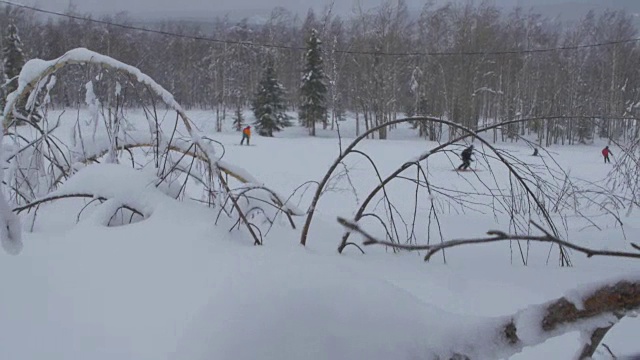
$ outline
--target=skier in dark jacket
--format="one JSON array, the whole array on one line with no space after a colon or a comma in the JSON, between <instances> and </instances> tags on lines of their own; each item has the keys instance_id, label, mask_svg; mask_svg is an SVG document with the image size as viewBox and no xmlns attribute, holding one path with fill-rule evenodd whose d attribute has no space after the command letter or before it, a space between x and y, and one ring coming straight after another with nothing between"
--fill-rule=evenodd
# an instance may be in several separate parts
<instances>
[{"instance_id":1,"label":"skier in dark jacket","mask_svg":"<svg viewBox=\"0 0 640 360\"><path fill-rule=\"evenodd\" d=\"M602 154L604 158L604 163L610 162L609 156L610 154L613 155L610 150L608 145L602 150Z\"/></svg>"},{"instance_id":2,"label":"skier in dark jacket","mask_svg":"<svg viewBox=\"0 0 640 360\"><path fill-rule=\"evenodd\" d=\"M461 158L463 162L458 168L458 170L465 170L469 168L472 160L471 157L473 153L474 146L472 145L471 145L464 150L463 150L461 154Z\"/></svg>"}]
</instances>

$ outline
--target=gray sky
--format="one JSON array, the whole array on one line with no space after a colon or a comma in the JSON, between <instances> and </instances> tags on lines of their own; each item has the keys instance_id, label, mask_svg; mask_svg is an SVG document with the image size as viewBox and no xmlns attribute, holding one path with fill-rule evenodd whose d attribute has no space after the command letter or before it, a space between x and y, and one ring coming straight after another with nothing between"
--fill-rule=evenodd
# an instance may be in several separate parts
<instances>
[{"instance_id":1,"label":"gray sky","mask_svg":"<svg viewBox=\"0 0 640 360\"><path fill-rule=\"evenodd\" d=\"M313 7L318 10L322 10L326 5L330 4L333 0L71 0L79 12L99 15L104 14L112 14L122 11L126 11L136 16L142 16L146 15L150 17L194 16L201 17L230 13L242 16L263 15L276 6L281 6L289 10L304 14L309 7ZM492 0L498 6L509 6L520 5L524 7L553 4L565 4L557 10L564 11L572 5L579 5L583 7L587 4L593 4L600 8L635 2L640 3L640 0ZM348 15L359 1L364 8L372 8L385 0L335 0L334 13ZM21 0L23 4L33 5L47 10L62 11L69 7L70 0ZM410 8L419 9L426 0L406 0ZM442 3L447 0L437 0Z\"/></svg>"}]
</instances>

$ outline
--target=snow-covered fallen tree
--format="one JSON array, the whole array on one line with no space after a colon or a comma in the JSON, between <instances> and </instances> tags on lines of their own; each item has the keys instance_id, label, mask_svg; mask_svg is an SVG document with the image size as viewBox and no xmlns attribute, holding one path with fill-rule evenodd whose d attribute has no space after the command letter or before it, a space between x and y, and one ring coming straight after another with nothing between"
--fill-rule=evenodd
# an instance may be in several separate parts
<instances>
[{"instance_id":1,"label":"snow-covered fallen tree","mask_svg":"<svg viewBox=\"0 0 640 360\"><path fill-rule=\"evenodd\" d=\"M609 330L624 316L631 315L635 317L640 307L640 273L630 273L622 278L594 284L573 291L559 299L525 309L513 315L492 321L486 321L476 333L484 335L463 336L459 334L450 336L474 340L453 345L449 353L440 353L426 358L460 360L505 358L521 351L524 347L538 345L551 338L575 331L582 333L583 346L576 355L576 359L583 360L590 359ZM523 235L513 235L498 231L488 231L488 238L451 240L431 245L404 245L378 239L363 229L355 222L338 217L338 222L349 231L362 235L365 239L363 245L380 245L412 251L427 251L425 260L429 260L434 254L446 248L509 240L521 240L554 243L582 253L589 257L596 256L604 256L640 259L640 246L634 243L629 244L635 252L600 250L586 248L558 239L535 223L532 224L545 233L541 236Z\"/></svg>"},{"instance_id":2,"label":"snow-covered fallen tree","mask_svg":"<svg viewBox=\"0 0 640 360\"><path fill-rule=\"evenodd\" d=\"M600 343L608 331L623 317L629 315L635 317L640 309L640 274L633 274L626 278L595 284L574 290L565 296L546 303L528 307L510 316L485 321L477 328L472 328L473 333L468 335L451 333L451 338L459 339L450 350L427 358L459 360L507 358L522 351L526 347L539 345L551 338L577 331L581 333L582 344L574 359L581 360L591 359Z\"/></svg>"}]
</instances>

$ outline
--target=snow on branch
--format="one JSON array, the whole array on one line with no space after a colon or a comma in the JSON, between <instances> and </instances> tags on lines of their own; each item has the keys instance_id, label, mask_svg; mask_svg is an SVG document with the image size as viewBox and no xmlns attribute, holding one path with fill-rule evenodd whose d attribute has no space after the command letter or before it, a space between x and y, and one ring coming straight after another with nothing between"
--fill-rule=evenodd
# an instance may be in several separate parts
<instances>
[{"instance_id":1,"label":"snow on branch","mask_svg":"<svg viewBox=\"0 0 640 360\"><path fill-rule=\"evenodd\" d=\"M142 72L136 67L123 63L108 56L83 48L76 48L53 60L32 59L24 65L19 76L18 83L18 89L7 96L7 101L3 113L6 117L11 111L20 98L31 92L37 85L41 81L65 66L71 64L81 64L88 63L97 64L114 69L126 72L134 76L141 83L146 85L164 100L166 104L186 118L184 111L180 105L176 102L172 94L157 83L150 77ZM190 124L186 125L190 128Z\"/></svg>"},{"instance_id":2,"label":"snow on branch","mask_svg":"<svg viewBox=\"0 0 640 360\"><path fill-rule=\"evenodd\" d=\"M575 358L582 360L590 359L608 331L623 317L640 309L640 273L633 273L620 278L589 285L572 291L564 297L542 304L530 306L512 315L495 319L488 319L475 330L478 336L468 334L451 334L451 338L463 338L462 342L457 342L445 353L434 354L433 359L455 359L459 360L507 358L522 351L526 347L538 345L552 338L576 331L582 332L584 341ZM379 244L409 250L429 250L426 259L443 248L467 244L484 243L509 239L516 239L551 242L561 242L566 246L591 256L600 255L640 258L640 254L594 250L573 245L554 238L547 233L543 236L526 236L510 235L497 231L488 232L494 236L485 239L455 240L432 246L408 246L378 240L363 230L356 224L343 218L337 218L344 227L365 237L364 245ZM632 244L634 248L638 248L637 244ZM458 330L462 333L466 330Z\"/></svg>"},{"instance_id":3,"label":"snow on branch","mask_svg":"<svg viewBox=\"0 0 640 360\"><path fill-rule=\"evenodd\" d=\"M531 221L533 225L545 234L541 236L508 234L498 230L491 230L486 233L491 237L481 238L452 240L432 245L409 245L380 240L363 230L357 223L338 217L338 222L348 230L355 232L361 235L365 238L364 245L383 245L398 249L413 251L427 251L424 260L427 261L436 253L447 248L463 245L474 245L509 240L523 240L553 243L584 253L587 257L598 256L612 256L617 257L640 258L640 252L636 253L619 251L597 250L584 247L562 240L552 235L535 222ZM636 244L631 243L631 246L640 251L640 248Z\"/></svg>"},{"instance_id":4,"label":"snow on branch","mask_svg":"<svg viewBox=\"0 0 640 360\"><path fill-rule=\"evenodd\" d=\"M133 169L127 166L115 164L94 164L81 169L67 181L61 185L59 189L39 199L33 201L28 204L14 208L15 214L52 201L71 198L93 198L101 201L115 199L126 209L145 218L151 216L160 203L170 201L170 197L154 185L156 177L152 172Z\"/></svg>"},{"instance_id":5,"label":"snow on branch","mask_svg":"<svg viewBox=\"0 0 640 360\"><path fill-rule=\"evenodd\" d=\"M289 201L283 196L275 191L261 184L258 180L245 170L239 167L222 160L218 160L214 163L222 172L234 178L247 186L263 190L270 194L272 202L288 215L299 216L306 214ZM85 163L90 163L103 156L109 152L109 138L105 137L96 139L91 148L87 148L87 144L79 145L72 151L76 156L73 161ZM126 138L120 140L118 147L119 150L130 150L136 148L151 148L159 145L153 143L152 135L145 132L130 132ZM172 143L164 144L160 144L160 151L163 152L167 150L179 153L208 163L209 159L203 152L194 151L193 143L179 139L173 139Z\"/></svg>"},{"instance_id":6,"label":"snow on branch","mask_svg":"<svg viewBox=\"0 0 640 360\"><path fill-rule=\"evenodd\" d=\"M111 200L106 197L91 193L70 193L68 194L53 195L42 198L25 205L14 208L13 211L18 214L24 211L48 202L50 202L61 199L82 198L89 198L104 201ZM122 203L119 207L124 208L132 212L143 217L146 216L142 212L132 207Z\"/></svg>"},{"instance_id":7,"label":"snow on branch","mask_svg":"<svg viewBox=\"0 0 640 360\"><path fill-rule=\"evenodd\" d=\"M110 140L105 136L96 139L90 148L85 144L78 145L73 151L75 156L74 161L84 163L90 163L99 158L105 155L109 152ZM125 138L119 139L118 150L129 150L137 148L152 148L159 145L153 142L152 134L144 132L129 132ZM174 151L206 162L210 160L204 153L193 151L193 147L191 142L178 139L174 139L169 143L160 145L159 151ZM258 181L249 174L249 173L240 168L219 160L215 162L221 171L243 183L254 183Z\"/></svg>"},{"instance_id":8,"label":"snow on branch","mask_svg":"<svg viewBox=\"0 0 640 360\"><path fill-rule=\"evenodd\" d=\"M524 347L540 344L551 338L575 331L591 334L577 358L582 359L590 359L603 336L597 336L602 332L606 333L622 317L640 308L640 273L626 279L622 279L613 283L605 283L598 285L590 285L585 288L573 291L579 293L582 304L576 304L565 297L543 304L532 306L517 313L506 322L500 325L502 337L507 346L507 350L511 355L521 351Z\"/></svg>"},{"instance_id":9,"label":"snow on branch","mask_svg":"<svg viewBox=\"0 0 640 360\"><path fill-rule=\"evenodd\" d=\"M439 343L431 348L425 349L424 359L437 360L447 359L453 360L498 359L509 358L527 348L539 345L552 338L573 332L581 332L583 340L575 359L580 360L591 359L607 331L613 327L624 316L632 316L640 307L640 273L636 274L599 283L586 285L571 291L571 298L579 297L581 303L577 304L566 296L540 304L529 306L511 315L496 317L478 318L470 321L475 325L469 327L469 321L445 330L446 344Z\"/></svg>"},{"instance_id":10,"label":"snow on branch","mask_svg":"<svg viewBox=\"0 0 640 360\"><path fill-rule=\"evenodd\" d=\"M82 48L69 51L60 57L49 61L38 59L31 60L24 65L18 79L18 88L7 97L2 120L5 132L15 116L16 108L25 102L25 98L35 98L57 71L68 65L96 65L123 73L143 84L148 91L158 96L170 108L176 111L176 127L181 121L188 133L187 138L174 139L175 131L169 139L164 136L156 116L146 114L149 125L149 132L132 131L120 132L120 123L107 130L113 133L97 134L97 118L93 119L94 127L91 142L81 140L81 144L73 149L71 162L64 155L65 144L48 141L51 137L34 122L26 122L40 132L40 137L34 141L23 139L27 144L15 153L19 153L28 148L43 147L36 150L43 154L34 172L22 176L30 190L26 197L19 188L11 188L17 197L29 203L26 207L37 206L43 201L52 201L57 197L83 194L109 200L113 198L93 189L62 193L55 188L74 172L76 165L96 162L108 153L111 162L115 162L116 151L126 151L130 154L132 163L135 168L132 149L139 148L153 148L156 169L161 169L157 175L159 182L175 180L176 164L166 167L172 151L205 163L200 170L209 175L196 177L207 180L204 186L210 199L215 199L218 192L215 187L220 187L221 193L230 194L231 190L224 175L230 176L244 184L260 187L268 193L270 201L289 216L304 214L275 191L269 189L243 169L220 160L225 153L218 154L213 144L215 140L209 139L195 127L173 95L137 68L101 54ZM20 247L20 228L18 219L7 202L0 198L0 233L2 244L8 252L17 253ZM231 202L243 224L257 243L261 242L235 198L231 197ZM109 208L124 204L147 216L146 210L128 203L125 198L108 201ZM87 103L96 105L92 82L85 84L87 91ZM50 180L46 191L31 186L44 178ZM191 165L187 174L191 175ZM158 167L163 161L165 166ZM16 138L22 135L12 134ZM45 88L50 91L50 84Z\"/></svg>"}]
</instances>

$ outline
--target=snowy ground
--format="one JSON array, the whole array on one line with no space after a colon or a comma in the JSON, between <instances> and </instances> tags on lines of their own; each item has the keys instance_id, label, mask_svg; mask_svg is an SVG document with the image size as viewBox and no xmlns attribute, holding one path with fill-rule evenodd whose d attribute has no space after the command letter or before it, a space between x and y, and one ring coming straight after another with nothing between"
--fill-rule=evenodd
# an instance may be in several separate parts
<instances>
[{"instance_id":1,"label":"snowy ground","mask_svg":"<svg viewBox=\"0 0 640 360\"><path fill-rule=\"evenodd\" d=\"M267 235L265 246L255 247L245 231L227 232L232 224L213 225L217 212L199 205L152 197L140 199L153 209L149 219L130 225L106 228L91 221L91 214L75 226L77 213L61 202L42 209L34 232L24 234L24 250L16 257L0 252L0 359L387 359L421 359L426 349L452 346L458 342L446 335L463 322L473 337L485 317L506 316L530 305L554 299L581 285L640 271L640 261L612 259L586 259L579 253L572 254L573 268L559 268L555 258L548 262L549 245L531 245L529 266L522 266L509 242L447 250L447 263L439 256L424 264L419 254L393 254L381 248L366 248L366 256L351 249L341 256L336 253L342 231L335 216L352 217L357 203L376 183L375 173L363 158L354 157L347 162L357 190L355 196L343 180L320 200L306 249L298 245L303 218L296 218L297 230L288 229L284 220ZM304 136L304 129L293 128L277 134L277 138L252 137L252 147L239 147L240 135L230 131L220 134L213 132L213 113L195 110L188 113L204 132L226 145L225 161L241 166L282 194L288 194L305 181L319 180L338 153L339 144L334 132L322 131L317 139ZM628 241L636 241L640 219L635 212L623 218L624 230L593 208L588 215L602 230L589 227L577 217L568 217L567 232L571 240L590 247L628 250ZM367 140L360 147L376 161L383 175L435 145L420 139L409 129L399 128L387 141ZM601 163L598 145L550 148L560 166L577 178L603 183L611 167ZM442 215L443 238L480 237L489 229L509 230L508 223L490 214L467 212ZM512 359L570 359L579 348L578 333L553 339L519 354ZM640 353L637 335L640 329L639 319L626 319L612 329L604 341L617 354ZM92 174L107 189L129 186L131 192L145 192L145 177L114 165L113 169ZM429 160L433 182L463 187L475 178L450 171L459 159L442 155ZM530 157L530 147L520 143L497 146L531 163L544 160ZM413 188L398 184L389 188L397 199L412 198ZM342 123L343 143L353 137L353 122ZM309 194L299 199L301 208L308 206ZM476 173L480 178L492 174L487 171Z\"/></svg>"}]
</instances>

